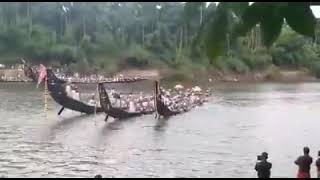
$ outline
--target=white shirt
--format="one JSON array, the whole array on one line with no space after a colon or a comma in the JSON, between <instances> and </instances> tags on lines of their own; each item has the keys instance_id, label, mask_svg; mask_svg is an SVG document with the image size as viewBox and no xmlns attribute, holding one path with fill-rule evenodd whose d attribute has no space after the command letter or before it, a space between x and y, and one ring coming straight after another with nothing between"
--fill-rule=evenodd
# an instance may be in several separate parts
<instances>
[{"instance_id":1,"label":"white shirt","mask_svg":"<svg viewBox=\"0 0 320 180\"><path fill-rule=\"evenodd\" d=\"M68 96L71 96L72 91L71 93L71 87L72 86L68 85L66 87L66 92Z\"/></svg>"},{"instance_id":2,"label":"white shirt","mask_svg":"<svg viewBox=\"0 0 320 180\"><path fill-rule=\"evenodd\" d=\"M148 105L148 101L147 103L146 101L142 103L143 108L144 107L147 107Z\"/></svg>"},{"instance_id":3,"label":"white shirt","mask_svg":"<svg viewBox=\"0 0 320 180\"><path fill-rule=\"evenodd\" d=\"M170 99L165 96L162 96L161 98L164 104L167 104L169 100Z\"/></svg>"},{"instance_id":4,"label":"white shirt","mask_svg":"<svg viewBox=\"0 0 320 180\"><path fill-rule=\"evenodd\" d=\"M80 100L80 94L74 90L72 91L73 93L72 92L73 97L72 95L73 99L78 100Z\"/></svg>"},{"instance_id":5,"label":"white shirt","mask_svg":"<svg viewBox=\"0 0 320 180\"><path fill-rule=\"evenodd\" d=\"M90 99L88 105L93 106L95 106L96 103L94 99Z\"/></svg>"},{"instance_id":6,"label":"white shirt","mask_svg":"<svg viewBox=\"0 0 320 180\"><path fill-rule=\"evenodd\" d=\"M194 103L196 99L197 98L193 95L191 95L190 99L191 103Z\"/></svg>"},{"instance_id":7,"label":"white shirt","mask_svg":"<svg viewBox=\"0 0 320 180\"><path fill-rule=\"evenodd\" d=\"M136 110L136 108L133 101L130 101L129 104L129 112L135 112Z\"/></svg>"}]
</instances>

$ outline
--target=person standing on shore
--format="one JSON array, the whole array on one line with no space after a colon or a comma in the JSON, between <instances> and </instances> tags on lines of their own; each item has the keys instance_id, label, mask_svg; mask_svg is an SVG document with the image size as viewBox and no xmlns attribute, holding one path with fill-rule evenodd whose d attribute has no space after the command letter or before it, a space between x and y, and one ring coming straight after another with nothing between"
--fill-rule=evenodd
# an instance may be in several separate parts
<instances>
[{"instance_id":1,"label":"person standing on shore","mask_svg":"<svg viewBox=\"0 0 320 180\"><path fill-rule=\"evenodd\" d=\"M304 155L299 157L298 158L295 162L296 165L298 165L299 169L298 171L297 178L311 178L310 173L310 165L311 165L313 160L312 157L309 156L310 149L308 147L304 147L303 149Z\"/></svg>"},{"instance_id":2,"label":"person standing on shore","mask_svg":"<svg viewBox=\"0 0 320 180\"><path fill-rule=\"evenodd\" d=\"M271 163L267 161L268 157L268 153L267 152L263 152L259 157L258 155L258 160L261 162L257 162L255 166L255 171L256 169L257 173L258 178L270 178L271 174L272 163Z\"/></svg>"},{"instance_id":3,"label":"person standing on shore","mask_svg":"<svg viewBox=\"0 0 320 180\"><path fill-rule=\"evenodd\" d=\"M316 162L317 172L317 178L320 178L320 151L318 151L318 158Z\"/></svg>"}]
</instances>

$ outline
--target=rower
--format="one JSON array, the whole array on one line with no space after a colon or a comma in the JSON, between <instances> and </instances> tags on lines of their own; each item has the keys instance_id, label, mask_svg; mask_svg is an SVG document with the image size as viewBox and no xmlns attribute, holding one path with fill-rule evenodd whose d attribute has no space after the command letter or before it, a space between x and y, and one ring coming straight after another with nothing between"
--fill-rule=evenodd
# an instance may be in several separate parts
<instances>
[{"instance_id":1,"label":"rower","mask_svg":"<svg viewBox=\"0 0 320 180\"><path fill-rule=\"evenodd\" d=\"M119 102L119 107L121 106L120 102L121 104L120 99L120 94L117 93L114 88L112 88L110 93L112 98L113 98L113 102L114 101L112 104L116 104L117 102L118 100Z\"/></svg>"},{"instance_id":2,"label":"rower","mask_svg":"<svg viewBox=\"0 0 320 180\"><path fill-rule=\"evenodd\" d=\"M73 99L78 100L79 102L80 98L80 94L77 87L76 87L74 91L73 89Z\"/></svg>"},{"instance_id":3,"label":"rower","mask_svg":"<svg viewBox=\"0 0 320 180\"><path fill-rule=\"evenodd\" d=\"M102 178L102 175L97 175L93 178Z\"/></svg>"},{"instance_id":4,"label":"rower","mask_svg":"<svg viewBox=\"0 0 320 180\"><path fill-rule=\"evenodd\" d=\"M113 87L110 92L111 96L112 95L115 93L115 89Z\"/></svg>"},{"instance_id":5,"label":"rower","mask_svg":"<svg viewBox=\"0 0 320 180\"><path fill-rule=\"evenodd\" d=\"M71 85L68 83L66 86L66 92L68 96L72 97L72 92Z\"/></svg>"},{"instance_id":6,"label":"rower","mask_svg":"<svg viewBox=\"0 0 320 180\"><path fill-rule=\"evenodd\" d=\"M136 108L134 102L131 100L130 99L129 106L129 112L136 112Z\"/></svg>"},{"instance_id":7,"label":"rower","mask_svg":"<svg viewBox=\"0 0 320 180\"><path fill-rule=\"evenodd\" d=\"M96 104L96 103L94 95L93 95L90 100L89 99L88 105L93 106L97 105Z\"/></svg>"}]
</instances>

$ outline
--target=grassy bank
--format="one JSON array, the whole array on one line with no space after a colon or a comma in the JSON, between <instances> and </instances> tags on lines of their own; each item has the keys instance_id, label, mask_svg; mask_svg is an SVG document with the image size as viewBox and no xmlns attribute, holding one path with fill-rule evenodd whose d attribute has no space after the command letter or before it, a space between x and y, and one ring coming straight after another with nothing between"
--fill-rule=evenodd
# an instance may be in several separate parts
<instances>
[{"instance_id":1,"label":"grassy bank","mask_svg":"<svg viewBox=\"0 0 320 180\"><path fill-rule=\"evenodd\" d=\"M184 76L180 74L164 77L163 80L164 82L172 84L180 83L185 84L206 84L212 82L271 82L304 82L317 81L317 77L311 72L307 69L293 70L285 69L273 66L271 66L263 71L255 72L249 72L244 74L242 73L231 73L215 72L217 73L209 72L205 72L189 71L188 76Z\"/></svg>"}]
</instances>

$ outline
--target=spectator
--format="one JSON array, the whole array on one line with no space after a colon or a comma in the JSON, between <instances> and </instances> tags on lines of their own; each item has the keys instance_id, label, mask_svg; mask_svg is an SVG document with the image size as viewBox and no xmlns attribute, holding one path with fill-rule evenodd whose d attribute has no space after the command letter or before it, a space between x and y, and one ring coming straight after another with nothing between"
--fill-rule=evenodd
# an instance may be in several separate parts
<instances>
[{"instance_id":1,"label":"spectator","mask_svg":"<svg viewBox=\"0 0 320 180\"><path fill-rule=\"evenodd\" d=\"M256 163L255 168L255 169L257 172L258 178L270 178L272 165L271 163L267 161L268 157L268 154L265 152L263 152L261 156L258 156L258 160L260 160L260 162Z\"/></svg>"},{"instance_id":2,"label":"spectator","mask_svg":"<svg viewBox=\"0 0 320 180\"><path fill-rule=\"evenodd\" d=\"M309 156L309 153L310 151L308 147L304 147L303 151L304 153L304 155L299 157L298 158L295 162L295 164L299 166L298 175L297 173L297 178L310 178L310 166L312 163L312 157Z\"/></svg>"},{"instance_id":3,"label":"spectator","mask_svg":"<svg viewBox=\"0 0 320 180\"><path fill-rule=\"evenodd\" d=\"M318 158L316 162L317 172L317 177L320 178L320 151L318 151Z\"/></svg>"}]
</instances>

